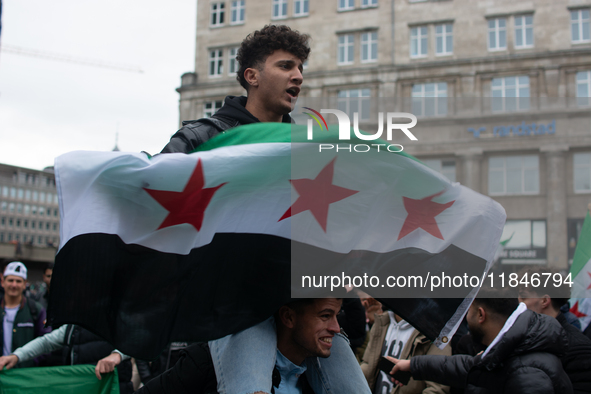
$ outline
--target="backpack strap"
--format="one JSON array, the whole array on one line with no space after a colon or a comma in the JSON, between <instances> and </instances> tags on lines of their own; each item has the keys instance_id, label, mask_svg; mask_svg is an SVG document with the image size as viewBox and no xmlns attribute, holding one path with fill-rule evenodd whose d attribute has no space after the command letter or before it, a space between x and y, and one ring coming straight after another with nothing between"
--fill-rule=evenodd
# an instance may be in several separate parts
<instances>
[{"instance_id":1,"label":"backpack strap","mask_svg":"<svg viewBox=\"0 0 591 394\"><path fill-rule=\"evenodd\" d=\"M27 296L26 300L32 317L35 323L37 320L39 316L39 310L37 306L37 304L32 298L28 298Z\"/></svg>"}]
</instances>

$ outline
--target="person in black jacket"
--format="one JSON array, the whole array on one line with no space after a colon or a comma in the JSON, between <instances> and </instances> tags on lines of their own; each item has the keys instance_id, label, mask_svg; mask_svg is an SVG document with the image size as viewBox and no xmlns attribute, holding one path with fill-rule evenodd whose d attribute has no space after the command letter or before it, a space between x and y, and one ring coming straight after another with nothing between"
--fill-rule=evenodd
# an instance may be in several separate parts
<instances>
[{"instance_id":1,"label":"person in black jacket","mask_svg":"<svg viewBox=\"0 0 591 394\"><path fill-rule=\"evenodd\" d=\"M487 346L486 350L476 356L463 355L447 356L418 356L408 360L393 360L396 364L390 374L400 371L410 371L414 379L431 380L447 385L466 388L465 392L475 394L562 394L573 393L572 385L562 366L560 359L567 344L566 334L560 324L554 319L531 311L522 303L515 309L518 300L498 298L479 298L474 300L467 313L467 319L472 337Z\"/></svg>"},{"instance_id":2,"label":"person in black jacket","mask_svg":"<svg viewBox=\"0 0 591 394\"><path fill-rule=\"evenodd\" d=\"M307 60L310 50L308 44L309 36L292 30L288 27L270 25L249 35L243 42L237 54L237 60L240 66L236 77L248 93L248 97L226 96L223 107L210 118L182 122L183 127L176 132L161 153L171 153L178 152L189 153L208 140L219 133L237 126L260 122L278 122L291 123L290 113L300 92L303 81L303 63Z\"/></svg>"},{"instance_id":3,"label":"person in black jacket","mask_svg":"<svg viewBox=\"0 0 591 394\"><path fill-rule=\"evenodd\" d=\"M289 115L300 92L303 81L303 64L308 58L310 51L308 43L309 36L293 30L287 26L279 26L269 25L247 36L241 44L236 58L239 64L237 79L247 92L247 97L229 96L225 98L224 106L210 118L183 122L183 127L176 132L161 153L189 153L218 134L237 126L260 122L277 122L290 123L291 119ZM242 354L239 346L234 346L236 340L232 335L227 338L229 348L238 349L235 358L242 360L245 365L257 365L260 372L254 376L248 372L247 368L235 368L234 358L226 359L217 356L220 342L213 341L209 345L212 349L216 371L223 379L223 386L229 388L227 392L222 390L222 394L261 393L263 388L272 386L270 377L273 366L272 359L275 352L276 345L271 337L257 338L257 353ZM335 392L339 392L340 383L352 392L361 394L369 391L356 359L347 353L342 357L334 357L335 365L325 362L314 377L310 373L310 383L313 387L324 380L323 372L333 367L344 372L350 379L346 382L340 380L334 381ZM349 347L348 342L339 337L334 344L336 353L343 347ZM257 326L250 329L256 331Z\"/></svg>"},{"instance_id":4,"label":"person in black jacket","mask_svg":"<svg viewBox=\"0 0 591 394\"><path fill-rule=\"evenodd\" d=\"M574 393L591 393L591 340L572 324L568 322L565 316L561 311L561 307L568 302L568 288L565 293L560 294L561 289L552 288L550 292L554 297L544 292L544 288L538 288L521 284L519 290L519 301L524 303L529 309L535 312L549 316L556 319L561 325L565 331L568 339L568 344L564 349L564 354L561 358L564 369L572 382ZM530 279L532 273L553 273L549 270L540 268L535 270L531 269L528 272ZM564 298L559 298L560 295Z\"/></svg>"}]
</instances>

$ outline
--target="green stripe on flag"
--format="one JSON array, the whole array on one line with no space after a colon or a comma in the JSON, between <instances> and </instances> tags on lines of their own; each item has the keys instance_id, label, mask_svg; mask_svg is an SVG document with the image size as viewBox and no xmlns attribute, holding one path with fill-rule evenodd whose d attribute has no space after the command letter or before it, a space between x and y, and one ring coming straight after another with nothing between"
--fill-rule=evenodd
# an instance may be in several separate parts
<instances>
[{"instance_id":1,"label":"green stripe on flag","mask_svg":"<svg viewBox=\"0 0 591 394\"><path fill-rule=\"evenodd\" d=\"M576 248L571 269L572 278L574 279L588 262L591 258L591 217L588 211L579 237L579 239Z\"/></svg>"},{"instance_id":2,"label":"green stripe on flag","mask_svg":"<svg viewBox=\"0 0 591 394\"><path fill-rule=\"evenodd\" d=\"M373 150L377 152L378 149L377 144L383 144L379 151L385 153L402 155L411 159L424 165L421 161L403 151L401 152L388 152L385 147L391 143L381 139L366 141L360 139L351 131L351 140L338 140L338 125L330 125L328 131L315 128L313 140L307 140L307 127L302 125L295 125L284 123L254 123L248 125L240 126L223 132L196 148L193 152L206 151L229 146L254 144L265 143L303 143L362 144L368 145Z\"/></svg>"},{"instance_id":3,"label":"green stripe on flag","mask_svg":"<svg viewBox=\"0 0 591 394\"><path fill-rule=\"evenodd\" d=\"M119 394L119 389L117 372L116 370L112 373L102 375L102 379L98 380L95 374L95 366L91 365L75 365L71 366L66 366L31 368L19 368L0 371L0 394L82 394Z\"/></svg>"}]
</instances>

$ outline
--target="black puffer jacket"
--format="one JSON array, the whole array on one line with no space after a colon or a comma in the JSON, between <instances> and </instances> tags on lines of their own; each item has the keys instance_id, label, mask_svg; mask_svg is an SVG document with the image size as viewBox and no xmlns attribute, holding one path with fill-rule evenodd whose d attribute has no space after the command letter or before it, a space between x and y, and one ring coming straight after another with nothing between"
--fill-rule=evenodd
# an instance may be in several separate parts
<instances>
[{"instance_id":1,"label":"black puffer jacket","mask_svg":"<svg viewBox=\"0 0 591 394\"><path fill-rule=\"evenodd\" d=\"M65 345L62 349L63 365L96 364L101 359L109 355L115 348L100 337L85 329L77 325L68 325L66 331L64 342ZM132 371L131 360L126 360L117 366L119 381L120 393L133 393L133 384L131 383Z\"/></svg>"},{"instance_id":2,"label":"black puffer jacket","mask_svg":"<svg viewBox=\"0 0 591 394\"><path fill-rule=\"evenodd\" d=\"M565 371L573 384L574 394L591 393L591 340L587 337L567 320L563 314L559 314L556 319L562 326L567 334L568 346L565 350L565 354L561 359Z\"/></svg>"},{"instance_id":3,"label":"black puffer jacket","mask_svg":"<svg viewBox=\"0 0 591 394\"><path fill-rule=\"evenodd\" d=\"M485 357L461 355L449 356L418 356L411 359L411 372L414 379L435 381L447 385L466 388L466 393L483 394L568 394L573 393L571 382L562 367L560 359L567 345L566 333L556 319L527 310L520 315L512 326Z\"/></svg>"},{"instance_id":4,"label":"black puffer jacket","mask_svg":"<svg viewBox=\"0 0 591 394\"><path fill-rule=\"evenodd\" d=\"M185 153L189 153L196 149L197 147L221 132L239 126L258 122L260 121L245 109L247 98L243 96L227 96L224 101L224 106L219 110L210 118L203 118L198 120L184 121L182 123L183 127L176 132L171 138L170 142L165 146L161 153L173 153L178 152ZM284 115L283 120L284 123L290 123L291 119L289 115Z\"/></svg>"}]
</instances>

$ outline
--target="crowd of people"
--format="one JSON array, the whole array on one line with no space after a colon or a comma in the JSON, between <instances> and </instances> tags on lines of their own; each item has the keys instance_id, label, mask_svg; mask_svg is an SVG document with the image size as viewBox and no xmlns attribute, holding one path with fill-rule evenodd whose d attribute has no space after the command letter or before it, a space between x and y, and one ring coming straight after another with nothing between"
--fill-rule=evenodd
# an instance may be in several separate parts
<instances>
[{"instance_id":1,"label":"crowd of people","mask_svg":"<svg viewBox=\"0 0 591 394\"><path fill-rule=\"evenodd\" d=\"M295 300L283 306L269 320L248 329L208 343L171 343L158 360L132 360L86 328L70 324L52 329L44 325L52 271L50 265L44 272L45 286L38 292L26 293L27 267L21 262L10 262L2 271L2 354L0 368L59 365L94 364L97 379L117 368L121 393L195 393L245 394L256 393L377 394L400 393L591 393L591 340L574 325L577 321L561 311L568 298L552 298L534 288L522 288L518 297L483 289L468 310L464 323L449 346L441 349L402 317L365 293L355 290L348 297ZM245 38L238 52L238 80L249 96L226 97L224 106L210 118L186 122L160 153L189 152L216 135L236 126L259 122L291 122L290 113L302 87L303 65L310 53L307 36L284 26L266 26ZM399 372L410 374L408 382Z\"/></svg>"},{"instance_id":2,"label":"crowd of people","mask_svg":"<svg viewBox=\"0 0 591 394\"><path fill-rule=\"evenodd\" d=\"M536 288L520 285L518 296L503 290L483 288L468 310L465 321L469 332L460 330L449 346L440 349L402 317L362 291L353 290L354 297L298 300L285 305L267 322L231 336L242 344L253 344L253 338L264 337L273 342L276 353L267 367L263 362L248 366L235 360L233 367L238 377L242 373L251 380L269 381L269 389L260 388L256 393L372 393L376 394L465 393L591 393L591 338L582 332L577 319L561 311L569 299L552 297ZM53 330L45 325L45 306L39 301L50 292L51 265L44 270L45 290L34 294L27 290L27 267L21 262L9 262L2 271L3 309L1 368L23 368L39 366L94 364L97 378L118 368L120 393L154 394L159 393L249 393L236 387L233 378L220 373L225 358L216 355L220 347L234 357L239 354L223 346L234 346L228 338L207 343L172 343L157 360L134 360L133 375L131 360L101 338L81 327L69 324ZM410 379L402 384L399 372L410 372ZM529 274L551 272L546 269L530 269ZM365 388L352 391L349 387L362 383ZM391 365L384 364L383 359L391 360Z\"/></svg>"}]
</instances>

